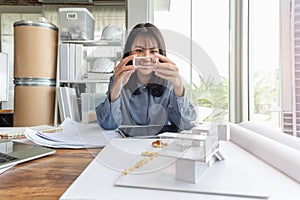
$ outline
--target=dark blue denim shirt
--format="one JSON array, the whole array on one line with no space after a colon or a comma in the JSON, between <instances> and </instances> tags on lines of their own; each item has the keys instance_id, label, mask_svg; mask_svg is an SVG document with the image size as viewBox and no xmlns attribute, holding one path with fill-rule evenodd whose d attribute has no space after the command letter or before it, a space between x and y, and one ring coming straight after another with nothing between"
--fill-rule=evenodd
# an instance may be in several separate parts
<instances>
[{"instance_id":1,"label":"dark blue denim shirt","mask_svg":"<svg viewBox=\"0 0 300 200\"><path fill-rule=\"evenodd\" d=\"M166 88L167 88L162 95L158 97L151 95L149 88L139 85L138 90L139 90L138 94L133 94L129 89L123 88L119 98L112 103L109 98L109 94L113 81L113 77L111 77L106 99L101 104L96 107L97 121L100 126L105 129L110 129L112 130L117 128L121 125L176 125L181 130L185 130L190 129L194 126L193 122L196 118L196 113L194 108L187 98L185 93L182 97L176 97L175 93L174 93L172 84L168 81Z\"/></svg>"}]
</instances>

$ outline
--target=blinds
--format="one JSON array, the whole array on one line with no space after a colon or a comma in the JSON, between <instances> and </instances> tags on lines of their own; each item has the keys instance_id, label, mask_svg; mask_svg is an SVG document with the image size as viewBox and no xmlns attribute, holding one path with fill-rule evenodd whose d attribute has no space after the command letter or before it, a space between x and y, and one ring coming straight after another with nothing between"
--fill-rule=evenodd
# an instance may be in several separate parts
<instances>
[{"instance_id":1,"label":"blinds","mask_svg":"<svg viewBox=\"0 0 300 200\"><path fill-rule=\"evenodd\" d=\"M300 137L300 0L292 0L291 9L292 13L291 18L291 29L292 36L291 34L292 48L292 84L293 94L292 98L293 106L293 111L291 112L283 112L283 128L284 132Z\"/></svg>"}]
</instances>

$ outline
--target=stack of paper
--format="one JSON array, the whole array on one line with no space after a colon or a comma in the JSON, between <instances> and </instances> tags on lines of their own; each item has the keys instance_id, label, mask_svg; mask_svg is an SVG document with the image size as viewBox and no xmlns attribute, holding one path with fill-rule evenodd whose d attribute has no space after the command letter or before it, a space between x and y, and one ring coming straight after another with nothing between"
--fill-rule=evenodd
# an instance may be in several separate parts
<instances>
[{"instance_id":1,"label":"stack of paper","mask_svg":"<svg viewBox=\"0 0 300 200\"><path fill-rule=\"evenodd\" d=\"M27 138L31 140L35 143L39 145L55 148L98 148L103 147L113 138L119 137L113 129L108 131L103 129L97 124L87 124L79 123L74 121L68 118L61 124L62 131L54 133L44 133L28 128L26 128L25 134Z\"/></svg>"}]
</instances>

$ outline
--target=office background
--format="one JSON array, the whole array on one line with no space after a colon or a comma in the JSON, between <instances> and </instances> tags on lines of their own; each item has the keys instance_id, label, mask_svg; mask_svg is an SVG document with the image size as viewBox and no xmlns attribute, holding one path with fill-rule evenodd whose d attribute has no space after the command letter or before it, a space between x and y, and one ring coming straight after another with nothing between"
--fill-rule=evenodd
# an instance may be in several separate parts
<instances>
[{"instance_id":1,"label":"office background","mask_svg":"<svg viewBox=\"0 0 300 200\"><path fill-rule=\"evenodd\" d=\"M172 45L168 55L177 62L182 73L186 72L184 76L190 97L199 111L199 121L208 121L221 120L235 122L239 122L247 120L263 122L281 129L290 134L297 135L296 126L295 90L292 86L293 58L293 46L291 41L294 21L291 17L297 7L295 1L289 0L263 1L253 0L203 1L191 0L187 1L173 0L169 1L151 0L144 0L142 6L133 0L123 1L112 0L108 1L95 0L91 2L78 4L73 2L59 4L32 0L30 1L1 1L1 51L9 54L9 81L8 100L1 103L1 110L13 110L14 97L13 92L13 23L18 20L36 20L42 16L57 25L58 7L86 7L95 16L95 39L99 38L104 27L109 24L113 24L122 29L125 25L129 30L131 25L140 20L151 21L167 33L171 31L187 40L176 43L186 54L177 51ZM198 64L197 57L199 53L199 48L206 53L216 69L220 81L216 82L198 68L202 63ZM147 14L142 15L138 11Z\"/></svg>"}]
</instances>

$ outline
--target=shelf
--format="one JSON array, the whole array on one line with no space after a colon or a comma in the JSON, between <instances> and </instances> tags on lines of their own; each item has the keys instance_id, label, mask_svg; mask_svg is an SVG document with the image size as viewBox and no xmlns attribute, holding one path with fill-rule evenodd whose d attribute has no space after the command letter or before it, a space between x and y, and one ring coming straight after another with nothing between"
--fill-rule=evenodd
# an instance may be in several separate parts
<instances>
[{"instance_id":1,"label":"shelf","mask_svg":"<svg viewBox=\"0 0 300 200\"><path fill-rule=\"evenodd\" d=\"M117 41L101 40L62 40L61 43L66 43L83 44L85 46L123 46L123 45L122 41Z\"/></svg>"},{"instance_id":2,"label":"shelf","mask_svg":"<svg viewBox=\"0 0 300 200\"><path fill-rule=\"evenodd\" d=\"M60 80L59 83L109 83L109 80L93 80L87 79L89 80L72 80L74 81L70 80Z\"/></svg>"},{"instance_id":3,"label":"shelf","mask_svg":"<svg viewBox=\"0 0 300 200\"><path fill-rule=\"evenodd\" d=\"M58 87L76 88L75 89L77 100L77 105L73 103L67 102L72 106L78 107L78 110L81 111L80 116L81 121L85 116L82 110L85 106L83 105L90 104L89 99L82 99L83 94L94 94L106 96L106 94L110 78L113 74L113 72L106 73L104 72L91 72L92 68L95 64L96 59L103 58L109 59L112 66L112 71L117 62L121 60L122 56L123 48L122 41L107 41L101 40L97 41L93 40L60 40L60 48L62 45L64 51L60 51L59 58L60 58L59 63L60 62L58 70L59 74L61 70L64 72L63 76L59 76L59 79L62 78L63 80L57 80L56 85ZM58 101L56 98L55 117L54 121L57 126L59 115L59 110ZM102 62L96 65L104 65ZM62 64L61 65L61 61L66 61ZM98 105L100 102L95 103ZM64 68L61 68L62 65Z\"/></svg>"}]
</instances>

